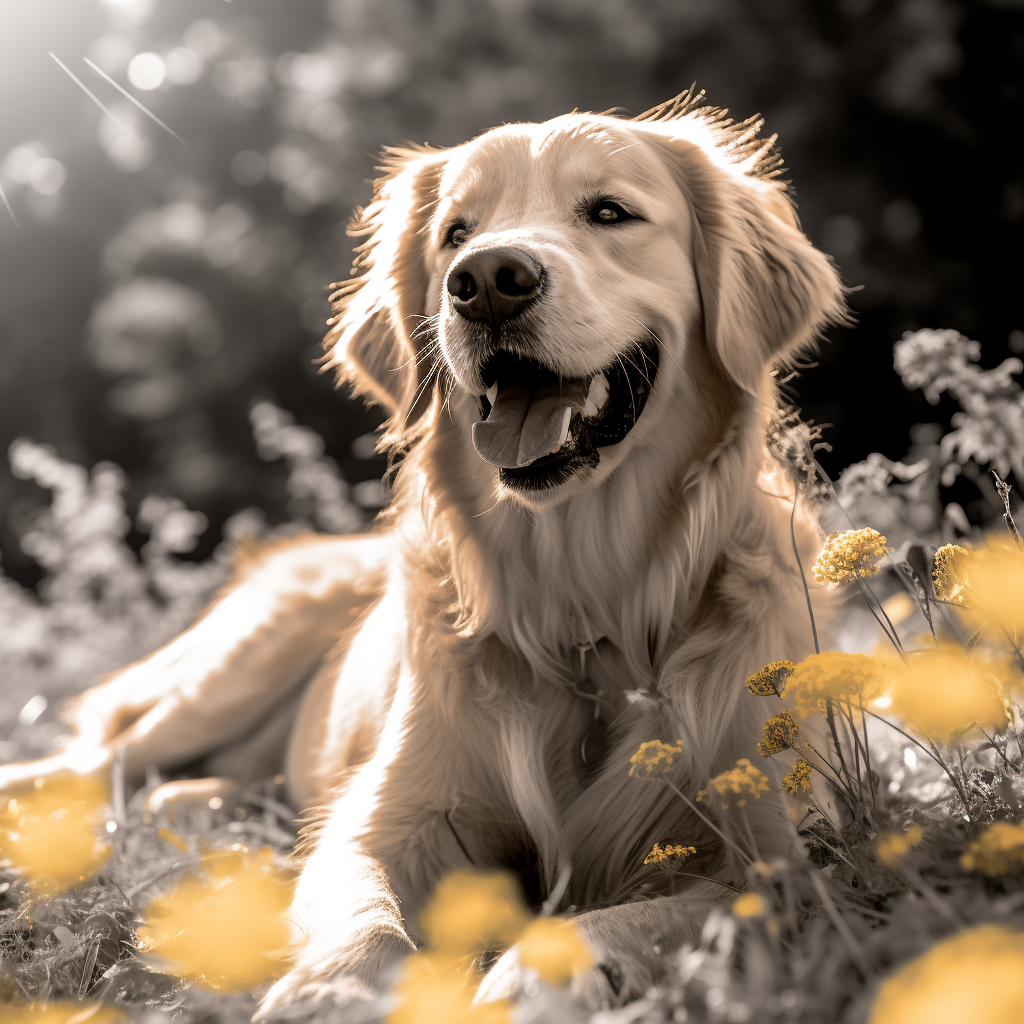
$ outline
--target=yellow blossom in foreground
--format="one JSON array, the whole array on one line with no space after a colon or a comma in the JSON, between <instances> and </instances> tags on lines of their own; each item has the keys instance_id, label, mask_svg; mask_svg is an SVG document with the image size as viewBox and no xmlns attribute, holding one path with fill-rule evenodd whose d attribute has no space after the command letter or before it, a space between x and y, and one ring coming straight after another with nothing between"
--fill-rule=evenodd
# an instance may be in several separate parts
<instances>
[{"instance_id":1,"label":"yellow blossom in foreground","mask_svg":"<svg viewBox=\"0 0 1024 1024\"><path fill-rule=\"evenodd\" d=\"M809 800L813 790L811 776L812 766L804 758L797 758L794 765L793 769L782 778L781 783L783 791L793 797L803 800Z\"/></svg>"},{"instance_id":2,"label":"yellow blossom in foreground","mask_svg":"<svg viewBox=\"0 0 1024 1024\"><path fill-rule=\"evenodd\" d=\"M969 871L977 871L992 876L1014 873L1024 870L1024 822L1013 824L1006 822L996 822L979 835L969 844L960 861L962 867Z\"/></svg>"},{"instance_id":3,"label":"yellow blossom in foreground","mask_svg":"<svg viewBox=\"0 0 1024 1024\"><path fill-rule=\"evenodd\" d=\"M748 892L740 896L733 902L731 909L734 915L741 918L752 918L764 916L766 908L763 898L758 893Z\"/></svg>"},{"instance_id":4,"label":"yellow blossom in foreground","mask_svg":"<svg viewBox=\"0 0 1024 1024\"><path fill-rule=\"evenodd\" d=\"M186 878L169 892L152 901L146 911L144 924L139 930L139 948L157 958L164 970L214 989L241 992L268 981L280 973L284 965L275 955L289 945L292 935L287 915L292 892L292 880L276 867L269 849L255 855L240 853L217 854L206 859L203 876Z\"/></svg>"},{"instance_id":5,"label":"yellow blossom in foreground","mask_svg":"<svg viewBox=\"0 0 1024 1024\"><path fill-rule=\"evenodd\" d=\"M928 952L903 967L882 984L871 1010L868 1024L1013 1024L1020 1024L1024 1002L1024 933L992 924L969 929L932 947Z\"/></svg>"},{"instance_id":6,"label":"yellow blossom in foreground","mask_svg":"<svg viewBox=\"0 0 1024 1024\"><path fill-rule=\"evenodd\" d=\"M977 629L983 630L990 639L1006 644L1008 638L1019 645L1024 635L1024 554L1009 537L1000 535L988 538L987 546L971 552L966 560L966 585L962 601L972 625Z\"/></svg>"},{"instance_id":7,"label":"yellow blossom in foreground","mask_svg":"<svg viewBox=\"0 0 1024 1024\"><path fill-rule=\"evenodd\" d=\"M878 570L873 562L886 553L886 538L871 527L830 533L811 571L816 581L837 584L877 574Z\"/></svg>"},{"instance_id":8,"label":"yellow blossom in foreground","mask_svg":"<svg viewBox=\"0 0 1024 1024\"><path fill-rule=\"evenodd\" d=\"M789 676L795 667L793 662L786 660L770 662L748 678L745 684L747 690L751 693L758 696L773 696L781 692Z\"/></svg>"},{"instance_id":9,"label":"yellow blossom in foreground","mask_svg":"<svg viewBox=\"0 0 1024 1024\"><path fill-rule=\"evenodd\" d=\"M403 964L400 978L394 991L399 1003L387 1019L387 1024L513 1024L508 1005L504 1000L472 1005L477 986L472 969L472 957L457 958L430 953L422 953L409 957Z\"/></svg>"},{"instance_id":10,"label":"yellow blossom in foreground","mask_svg":"<svg viewBox=\"0 0 1024 1024\"><path fill-rule=\"evenodd\" d=\"M643 743L630 759L629 776L636 778L650 780L670 770L674 762L674 757L682 752L682 740L678 741L673 746L658 740L652 740Z\"/></svg>"},{"instance_id":11,"label":"yellow blossom in foreground","mask_svg":"<svg viewBox=\"0 0 1024 1024\"><path fill-rule=\"evenodd\" d=\"M594 961L592 952L581 936L574 922L570 920L539 917L529 925L519 940L520 960L523 965L536 971L541 979L551 985L563 985L571 981L574 975L589 969Z\"/></svg>"},{"instance_id":12,"label":"yellow blossom in foreground","mask_svg":"<svg viewBox=\"0 0 1024 1024\"><path fill-rule=\"evenodd\" d=\"M870 656L833 651L826 651L808 657L796 666L781 695L782 700L797 718L801 718L812 712L825 713L827 699L865 703L878 697L882 691L883 678L879 662Z\"/></svg>"},{"instance_id":13,"label":"yellow blossom in foreground","mask_svg":"<svg viewBox=\"0 0 1024 1024\"><path fill-rule=\"evenodd\" d=\"M761 793L770 790L767 776L752 765L748 759L740 759L733 768L711 779L706 789L700 791L696 798L698 802L708 799L715 800L724 811L734 807L743 808L749 800L760 798Z\"/></svg>"},{"instance_id":14,"label":"yellow blossom in foreground","mask_svg":"<svg viewBox=\"0 0 1024 1024\"><path fill-rule=\"evenodd\" d=\"M944 544L935 552L932 576L935 595L939 600L957 604L963 604L967 570L969 564L970 552L964 547L954 544Z\"/></svg>"},{"instance_id":15,"label":"yellow blossom in foreground","mask_svg":"<svg viewBox=\"0 0 1024 1024\"><path fill-rule=\"evenodd\" d=\"M94 780L71 776L59 779L38 780L35 787L0 804L0 858L26 874L38 890L60 891L80 883L97 871L108 859L112 848L100 830L106 817L105 809L109 794L102 784Z\"/></svg>"},{"instance_id":16,"label":"yellow blossom in foreground","mask_svg":"<svg viewBox=\"0 0 1024 1024\"><path fill-rule=\"evenodd\" d=\"M914 846L921 842L922 836L922 831L919 825L914 823L903 833L887 833L880 835L876 843L876 851L879 858L882 862L891 867L895 867L901 858Z\"/></svg>"},{"instance_id":17,"label":"yellow blossom in foreground","mask_svg":"<svg viewBox=\"0 0 1024 1024\"><path fill-rule=\"evenodd\" d=\"M787 711L783 711L764 722L763 738L759 742L757 748L759 754L763 757L767 757L793 747L798 739L798 732L796 724L791 714Z\"/></svg>"},{"instance_id":18,"label":"yellow blossom in foreground","mask_svg":"<svg viewBox=\"0 0 1024 1024\"><path fill-rule=\"evenodd\" d=\"M1009 659L992 660L976 649L970 656L960 645L950 642L941 642L939 648L909 653L905 660L892 659L888 669L890 705L887 711L934 740L955 741L976 723L985 728L998 728L1005 724L1006 715L1001 697L1002 685L1011 681L1013 673Z\"/></svg>"},{"instance_id":19,"label":"yellow blossom in foreground","mask_svg":"<svg viewBox=\"0 0 1024 1024\"><path fill-rule=\"evenodd\" d=\"M529 916L521 898L517 883L511 875L504 873L485 874L466 871L451 874L440 883L420 921L433 949L461 953L477 953L482 950L510 944L526 926Z\"/></svg>"},{"instance_id":20,"label":"yellow blossom in foreground","mask_svg":"<svg viewBox=\"0 0 1024 1024\"><path fill-rule=\"evenodd\" d=\"M126 1013L116 1008L98 1003L66 1002L51 1002L20 1005L0 1005L0 1019L6 1024L120 1024L127 1021Z\"/></svg>"},{"instance_id":21,"label":"yellow blossom in foreground","mask_svg":"<svg viewBox=\"0 0 1024 1024\"><path fill-rule=\"evenodd\" d=\"M660 864L670 861L680 862L688 857L696 854L696 848L692 846L672 845L667 843L663 848L656 842L650 852L643 861L643 865Z\"/></svg>"}]
</instances>

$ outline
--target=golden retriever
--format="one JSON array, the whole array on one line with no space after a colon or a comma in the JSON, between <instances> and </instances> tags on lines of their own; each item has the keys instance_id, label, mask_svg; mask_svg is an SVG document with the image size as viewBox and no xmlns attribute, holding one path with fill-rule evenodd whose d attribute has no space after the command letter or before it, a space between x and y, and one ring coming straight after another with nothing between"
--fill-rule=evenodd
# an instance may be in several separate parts
<instances>
[{"instance_id":1,"label":"golden retriever","mask_svg":"<svg viewBox=\"0 0 1024 1024\"><path fill-rule=\"evenodd\" d=\"M154 803L220 794L283 767L295 806L320 809L293 910L304 937L287 972L265 999L261 1013L328 990L348 995L370 992L417 945L417 916L440 878L469 864L518 871L530 896L574 917L598 964L575 979L575 990L595 1006L641 993L652 978L654 951L695 939L710 908L731 893L711 880L670 890L666 875L642 861L655 841L694 845L693 874L733 878L718 838L668 788L629 777L629 758L645 740L683 741L670 777L689 795L755 748L764 706L743 690L746 676L774 658L800 659L812 649L802 581L791 539L792 485L765 460L764 431L775 401L771 367L843 312L842 290L833 266L800 231L771 145L753 120L737 124L685 94L634 119L577 112L539 124L507 124L454 149L392 149L371 201L352 231L365 236L350 280L337 288L326 344L330 366L390 414L381 445L402 456L391 506L365 536L300 538L252 554L205 616L172 643L83 695L75 712L76 741L49 761L1 769L0 786L48 771L104 771L119 751L129 776L203 759L209 779L158 789ZM749 825L762 857L788 845L781 803L766 797L747 806ZM520 983L515 948L500 958L483 985L487 996L512 994ZM806 566L819 540L817 526L801 509L793 522Z\"/></svg>"}]
</instances>

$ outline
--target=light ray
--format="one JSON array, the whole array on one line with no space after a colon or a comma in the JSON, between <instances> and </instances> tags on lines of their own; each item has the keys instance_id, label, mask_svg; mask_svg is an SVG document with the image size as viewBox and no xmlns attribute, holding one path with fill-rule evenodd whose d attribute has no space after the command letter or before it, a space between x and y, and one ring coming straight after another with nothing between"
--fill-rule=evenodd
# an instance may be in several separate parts
<instances>
[{"instance_id":1,"label":"light ray","mask_svg":"<svg viewBox=\"0 0 1024 1024\"><path fill-rule=\"evenodd\" d=\"M11 205L8 199L1 183L0 184L0 199L3 203L11 217L11 218L14 223L16 228L20 228Z\"/></svg>"},{"instance_id":2,"label":"light ray","mask_svg":"<svg viewBox=\"0 0 1024 1024\"><path fill-rule=\"evenodd\" d=\"M51 50L49 54L54 60L102 111L124 130L129 130L127 126L116 117L102 102Z\"/></svg>"},{"instance_id":3,"label":"light ray","mask_svg":"<svg viewBox=\"0 0 1024 1024\"><path fill-rule=\"evenodd\" d=\"M84 61L129 100L160 126L185 146L185 140L144 105L133 95L125 89L88 58L86 57Z\"/></svg>"}]
</instances>

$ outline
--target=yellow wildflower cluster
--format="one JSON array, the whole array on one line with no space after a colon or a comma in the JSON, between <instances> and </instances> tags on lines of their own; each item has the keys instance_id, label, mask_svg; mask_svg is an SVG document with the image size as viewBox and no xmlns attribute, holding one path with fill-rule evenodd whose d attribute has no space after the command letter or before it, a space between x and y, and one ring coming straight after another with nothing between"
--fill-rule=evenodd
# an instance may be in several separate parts
<instances>
[{"instance_id":1,"label":"yellow wildflower cluster","mask_svg":"<svg viewBox=\"0 0 1024 1024\"><path fill-rule=\"evenodd\" d=\"M966 560L966 580L961 603L968 609L968 617L974 627L984 631L989 639L1004 643L1009 639L1018 644L1024 632L1024 554L1009 537L997 536L988 538L986 547L972 551Z\"/></svg>"},{"instance_id":2,"label":"yellow wildflower cluster","mask_svg":"<svg viewBox=\"0 0 1024 1024\"><path fill-rule=\"evenodd\" d=\"M963 1024L968 1021L989 1024L1019 1024L1024 1003L1024 933L1001 926L983 925L966 930L932 947L928 952L907 964L883 983L872 1006L868 1024Z\"/></svg>"},{"instance_id":3,"label":"yellow wildflower cluster","mask_svg":"<svg viewBox=\"0 0 1024 1024\"><path fill-rule=\"evenodd\" d=\"M517 884L511 875L504 873L489 873L457 872L450 875L439 884L427 908L421 916L421 924L433 949L451 953L468 953L510 945L522 931L529 920L529 913L522 901Z\"/></svg>"},{"instance_id":4,"label":"yellow wildflower cluster","mask_svg":"<svg viewBox=\"0 0 1024 1024\"><path fill-rule=\"evenodd\" d=\"M629 775L635 778L651 780L671 769L676 755L680 754L682 749L682 741L677 741L673 746L658 740L652 740L643 743L630 759Z\"/></svg>"},{"instance_id":5,"label":"yellow wildflower cluster","mask_svg":"<svg viewBox=\"0 0 1024 1024\"><path fill-rule=\"evenodd\" d=\"M782 778L781 785L784 792L798 799L808 800L812 790L811 772L812 768L809 762L802 758L797 758L794 765L793 769Z\"/></svg>"},{"instance_id":6,"label":"yellow wildflower cluster","mask_svg":"<svg viewBox=\"0 0 1024 1024\"><path fill-rule=\"evenodd\" d=\"M988 538L985 547L969 550L951 543L940 547L935 555L933 578L936 595L939 599L963 607L972 627L985 633L988 639L1004 644L1008 641L1019 645L1024 631L1024 553L1010 537L997 535Z\"/></svg>"},{"instance_id":7,"label":"yellow wildflower cluster","mask_svg":"<svg viewBox=\"0 0 1024 1024\"><path fill-rule=\"evenodd\" d=\"M935 552L932 576L935 594L939 600L962 605L966 583L968 562L971 553L964 547L954 544L944 544Z\"/></svg>"},{"instance_id":8,"label":"yellow wildflower cluster","mask_svg":"<svg viewBox=\"0 0 1024 1024\"><path fill-rule=\"evenodd\" d=\"M895 867L901 858L922 840L922 831L919 825L914 823L904 832L885 833L879 836L876 843L876 853L882 862L891 867Z\"/></svg>"},{"instance_id":9,"label":"yellow wildflower cluster","mask_svg":"<svg viewBox=\"0 0 1024 1024\"><path fill-rule=\"evenodd\" d=\"M536 918L532 921L511 875L458 872L441 881L420 920L429 941L427 949L406 959L395 992L399 1000L386 1024L512 1024L511 1011L506 1000L474 1003L479 978L473 964L481 952L517 943L520 964L535 971L540 979L551 985L564 985L593 965L593 955L571 919Z\"/></svg>"},{"instance_id":10,"label":"yellow wildflower cluster","mask_svg":"<svg viewBox=\"0 0 1024 1024\"><path fill-rule=\"evenodd\" d=\"M764 915L766 908L764 898L757 893L749 892L737 897L731 907L732 913L736 916L744 919L760 917Z\"/></svg>"},{"instance_id":11,"label":"yellow wildflower cluster","mask_svg":"<svg viewBox=\"0 0 1024 1024\"><path fill-rule=\"evenodd\" d=\"M34 787L0 805L0 859L8 861L27 876L37 890L60 891L78 884L96 872L107 860L111 852L106 832L102 831L108 797L106 787L92 779L68 776L54 779L37 779Z\"/></svg>"},{"instance_id":12,"label":"yellow wildflower cluster","mask_svg":"<svg viewBox=\"0 0 1024 1024\"><path fill-rule=\"evenodd\" d=\"M957 643L942 640L936 649L913 652L903 660L893 659L888 670L890 704L889 711L932 739L938 741L955 741L975 724L988 729L1005 725L1006 715L1001 695L1002 687L1011 682L1015 674L1009 658L992 660L977 649L970 654Z\"/></svg>"},{"instance_id":13,"label":"yellow wildflower cluster","mask_svg":"<svg viewBox=\"0 0 1024 1024\"><path fill-rule=\"evenodd\" d=\"M874 575L879 571L873 562L886 553L886 538L870 527L829 534L812 570L815 581L838 584Z\"/></svg>"},{"instance_id":14,"label":"yellow wildflower cluster","mask_svg":"<svg viewBox=\"0 0 1024 1024\"><path fill-rule=\"evenodd\" d=\"M786 660L770 662L748 678L745 685L747 690L751 693L758 696L774 696L781 692L789 676L795 667L793 662Z\"/></svg>"},{"instance_id":15,"label":"yellow wildflower cluster","mask_svg":"<svg viewBox=\"0 0 1024 1024\"><path fill-rule=\"evenodd\" d=\"M242 992L275 978L285 966L277 954L292 942L292 929L287 917L292 891L292 878L277 867L271 850L267 847L259 853L221 851L204 858L203 875L187 878L148 905L143 926L139 928L139 949L158 961L164 970L216 990Z\"/></svg>"},{"instance_id":16,"label":"yellow wildflower cluster","mask_svg":"<svg viewBox=\"0 0 1024 1024\"><path fill-rule=\"evenodd\" d=\"M700 791L696 798L699 803L707 799L716 801L723 810L727 810L731 807L743 808L749 800L759 799L762 792L769 791L768 777L745 758L737 761L735 767L711 779L706 789Z\"/></svg>"},{"instance_id":17,"label":"yellow wildflower cluster","mask_svg":"<svg viewBox=\"0 0 1024 1024\"><path fill-rule=\"evenodd\" d=\"M403 963L400 977L394 989L397 1005L387 1019L387 1024L513 1024L508 1003L503 1000L473 1004L477 986L471 962L468 958L456 958L423 951L410 957Z\"/></svg>"},{"instance_id":18,"label":"yellow wildflower cluster","mask_svg":"<svg viewBox=\"0 0 1024 1024\"><path fill-rule=\"evenodd\" d=\"M0 1016L5 1024L126 1024L128 1018L123 1011L108 1005L93 1003L54 1001L55 1002L6 1005L0 1005Z\"/></svg>"},{"instance_id":19,"label":"yellow wildflower cluster","mask_svg":"<svg viewBox=\"0 0 1024 1024\"><path fill-rule=\"evenodd\" d=\"M884 688L880 664L871 656L833 651L826 651L808 657L796 666L786 683L781 698L795 716L801 718L812 712L826 713L826 699L865 703L879 696Z\"/></svg>"},{"instance_id":20,"label":"yellow wildflower cluster","mask_svg":"<svg viewBox=\"0 0 1024 1024\"><path fill-rule=\"evenodd\" d=\"M763 757L767 757L793 747L798 739L798 731L797 726L791 714L787 711L783 711L769 719L764 723L763 737L759 742L757 748L759 754Z\"/></svg>"},{"instance_id":21,"label":"yellow wildflower cluster","mask_svg":"<svg viewBox=\"0 0 1024 1024\"><path fill-rule=\"evenodd\" d=\"M680 862L688 857L696 854L696 848L692 846L687 846L667 844L663 847L656 842L650 852L643 861L643 865L660 864L670 861Z\"/></svg>"},{"instance_id":22,"label":"yellow wildflower cluster","mask_svg":"<svg viewBox=\"0 0 1024 1024\"><path fill-rule=\"evenodd\" d=\"M523 965L536 971L539 977L548 984L561 986L569 983L575 975L588 969L593 963L593 954L570 919L538 918L529 925L519 939L520 961Z\"/></svg>"},{"instance_id":23,"label":"yellow wildflower cluster","mask_svg":"<svg viewBox=\"0 0 1024 1024\"><path fill-rule=\"evenodd\" d=\"M1024 822L1013 824L1006 822L997 822L990 826L970 843L960 860L961 866L967 871L976 871L992 876L1014 873L1024 870Z\"/></svg>"}]
</instances>

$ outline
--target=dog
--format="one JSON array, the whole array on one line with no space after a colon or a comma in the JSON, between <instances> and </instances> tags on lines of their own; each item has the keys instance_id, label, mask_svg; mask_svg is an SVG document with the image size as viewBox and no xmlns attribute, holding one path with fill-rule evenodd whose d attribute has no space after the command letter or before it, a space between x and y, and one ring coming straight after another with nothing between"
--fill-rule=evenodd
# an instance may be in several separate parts
<instances>
[{"instance_id":1,"label":"dog","mask_svg":"<svg viewBox=\"0 0 1024 1024\"><path fill-rule=\"evenodd\" d=\"M77 737L65 751L41 762L1 769L0 787L52 772L103 773L118 754L129 779L141 780L147 767L202 763L204 779L171 783L154 793L150 805L229 794L250 780L283 771L295 807L317 809L293 906L303 940L259 1011L266 1016L295 1001L323 995L364 996L379 988L419 941L418 916L440 878L467 867L515 870L533 901L573 918L596 964L574 977L573 990L592 1007L612 1005L644 991L654 976L656 953L696 939L710 910L733 895L720 881L736 875L719 838L669 787L629 777L630 757L645 740L682 741L668 778L691 799L709 778L754 752L764 706L744 691L745 677L773 659L801 659L812 650L803 574L821 540L813 510L795 506L794 486L765 454L765 425L777 402L772 369L843 315L843 290L833 264L803 235L779 172L779 159L756 118L736 124L690 91L635 118L577 112L538 124L507 124L451 149L391 148L371 201L350 229L363 238L350 279L335 288L325 363L388 415L380 444L397 462L391 505L365 535L290 539L244 555L229 587L187 633L82 695L72 715ZM764 858L789 847L781 801L766 797L746 806L749 834ZM643 857L655 841L695 846L687 872L706 877L675 886ZM499 959L482 984L486 998L515 994L523 979L514 947Z\"/></svg>"}]
</instances>

